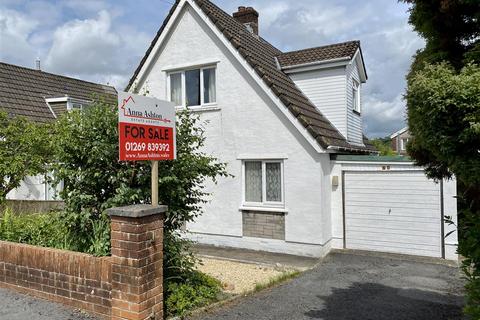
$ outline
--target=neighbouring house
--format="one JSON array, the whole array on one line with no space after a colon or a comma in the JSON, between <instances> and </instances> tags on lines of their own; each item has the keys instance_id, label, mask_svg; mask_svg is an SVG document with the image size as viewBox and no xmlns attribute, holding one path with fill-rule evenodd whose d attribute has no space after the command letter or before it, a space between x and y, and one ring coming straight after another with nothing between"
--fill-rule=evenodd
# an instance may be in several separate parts
<instances>
[{"instance_id":1,"label":"neighbouring house","mask_svg":"<svg viewBox=\"0 0 480 320\"><path fill-rule=\"evenodd\" d=\"M423 169L404 158L378 157L363 135L363 113L362 86L367 80L367 73L359 40L283 53L262 37L258 11L250 7L241 7L231 16L208 0L179 0L174 4L132 77L127 89L175 102L178 110L187 108L205 120L206 138L205 151L227 163L229 172L235 176L208 185L211 196L203 207L205 214L187 225L188 237L205 244L311 256L324 256L333 248L371 250L456 259L457 235L453 226L443 222L443 214L456 218L455 182L447 181L438 184L426 178Z\"/></svg>"},{"instance_id":2,"label":"neighbouring house","mask_svg":"<svg viewBox=\"0 0 480 320\"><path fill-rule=\"evenodd\" d=\"M45 123L53 121L62 114L73 109L80 109L86 107L96 99L103 99L107 102L117 105L117 93L113 87L89 82L45 72L38 69L31 69L0 62L0 111L6 112L11 116L23 116L38 122ZM47 183L44 176L31 176L25 178L20 187L12 191L7 195L7 199L16 200L52 200L57 199L62 186L53 186Z\"/></svg>"},{"instance_id":3,"label":"neighbouring house","mask_svg":"<svg viewBox=\"0 0 480 320\"><path fill-rule=\"evenodd\" d=\"M394 133L390 136L391 142L391 146L393 151L400 155L407 155L407 145L411 138L410 133L408 129L408 127L405 127L400 130Z\"/></svg>"}]
</instances>

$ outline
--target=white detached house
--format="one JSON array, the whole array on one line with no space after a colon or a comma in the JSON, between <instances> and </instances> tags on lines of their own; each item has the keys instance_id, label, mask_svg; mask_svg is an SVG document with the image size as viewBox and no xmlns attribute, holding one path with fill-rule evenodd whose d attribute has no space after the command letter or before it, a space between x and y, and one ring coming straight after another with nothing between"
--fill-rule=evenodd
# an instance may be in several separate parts
<instances>
[{"instance_id":1,"label":"white detached house","mask_svg":"<svg viewBox=\"0 0 480 320\"><path fill-rule=\"evenodd\" d=\"M374 151L362 134L362 84L368 80L359 41L354 41L284 53L258 35L258 13L252 8L241 7L232 17L207 0L180 0L175 3L133 76L128 87L176 103L178 109L188 108L206 120L206 151L228 164L228 171L235 176L207 186L213 195L204 208L205 214L187 226L190 236L201 243L312 256L323 256L332 248L347 248L396 252L454 258L456 233L447 245L442 237L445 230L440 209L455 191L454 184L441 188L425 178L422 170L403 160L392 161L367 155ZM385 192L395 181L399 181L395 197L410 203L416 203L410 196L412 188L427 189L427 202L432 203L431 210L423 210L420 218L415 216L416 208L404 209L386 194L381 205L377 205L379 192ZM365 184L371 192L363 195L356 176L349 176L352 169L366 172ZM419 199L419 207L426 200ZM358 210L349 210L364 205Z\"/></svg>"}]
</instances>

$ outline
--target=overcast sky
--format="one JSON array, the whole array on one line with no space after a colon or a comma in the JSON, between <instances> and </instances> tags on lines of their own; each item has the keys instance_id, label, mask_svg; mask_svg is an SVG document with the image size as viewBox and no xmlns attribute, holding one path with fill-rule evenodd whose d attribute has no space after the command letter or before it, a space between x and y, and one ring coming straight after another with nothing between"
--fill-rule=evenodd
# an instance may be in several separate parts
<instances>
[{"instance_id":1,"label":"overcast sky","mask_svg":"<svg viewBox=\"0 0 480 320\"><path fill-rule=\"evenodd\" d=\"M0 61L34 68L36 56L41 58L43 70L87 80L114 85L117 89L122 90L128 81L161 24L174 0L0 0ZM361 43L369 78L363 90L365 123L364 130L369 137L385 136L403 127L405 119L405 103L402 98L405 87L405 78L414 52L425 44L408 24L408 7L394 0L228 0L213 0L224 10L231 13L240 5L253 6L260 12L260 34L281 50L286 51L358 39Z\"/></svg>"}]
</instances>

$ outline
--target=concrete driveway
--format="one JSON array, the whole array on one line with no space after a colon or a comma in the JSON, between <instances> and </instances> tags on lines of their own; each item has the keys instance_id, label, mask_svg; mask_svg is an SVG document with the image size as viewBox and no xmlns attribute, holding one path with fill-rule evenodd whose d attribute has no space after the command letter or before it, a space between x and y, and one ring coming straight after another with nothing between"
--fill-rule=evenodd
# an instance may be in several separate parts
<instances>
[{"instance_id":1,"label":"concrete driveway","mask_svg":"<svg viewBox=\"0 0 480 320\"><path fill-rule=\"evenodd\" d=\"M396 320L444 320L463 319L461 311L463 303L463 284L459 269L438 264L380 256L334 253L329 256L317 267L305 273L292 281L275 288L238 300L232 304L194 318L203 320L218 319L259 319L291 320L309 319L342 320L352 319L371 320L381 319Z\"/></svg>"}]
</instances>

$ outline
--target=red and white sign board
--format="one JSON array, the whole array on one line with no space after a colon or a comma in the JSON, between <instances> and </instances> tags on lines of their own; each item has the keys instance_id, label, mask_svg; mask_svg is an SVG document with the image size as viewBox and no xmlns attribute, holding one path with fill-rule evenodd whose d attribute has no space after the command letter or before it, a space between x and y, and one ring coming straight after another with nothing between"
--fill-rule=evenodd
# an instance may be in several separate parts
<instances>
[{"instance_id":1,"label":"red and white sign board","mask_svg":"<svg viewBox=\"0 0 480 320\"><path fill-rule=\"evenodd\" d=\"M175 122L175 108L173 103L149 97L142 96L124 92L118 92L119 124L119 136L120 148L119 157L120 161L137 161L148 160L152 161L165 160L172 160L176 158Z\"/></svg>"}]
</instances>

